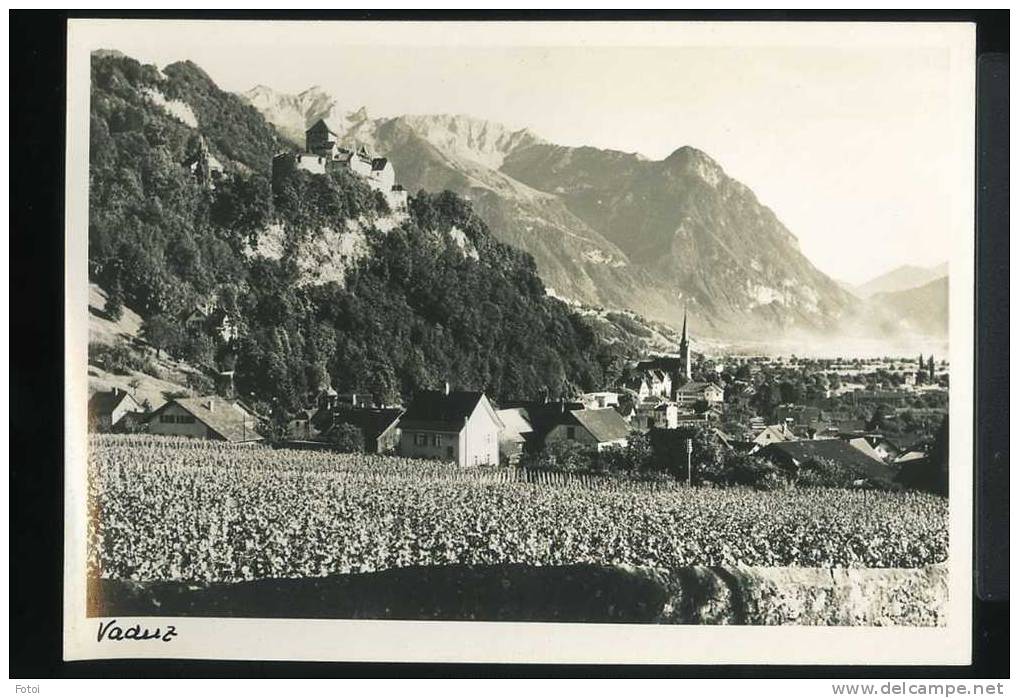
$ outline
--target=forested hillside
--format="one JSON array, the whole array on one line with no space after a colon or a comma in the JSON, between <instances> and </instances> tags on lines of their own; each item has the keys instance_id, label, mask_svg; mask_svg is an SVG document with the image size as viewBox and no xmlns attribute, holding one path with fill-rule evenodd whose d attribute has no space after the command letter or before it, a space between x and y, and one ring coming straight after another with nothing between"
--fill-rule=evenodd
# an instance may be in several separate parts
<instances>
[{"instance_id":1,"label":"forested hillside","mask_svg":"<svg viewBox=\"0 0 1019 698\"><path fill-rule=\"evenodd\" d=\"M143 316L142 336L160 349L214 369L234 369L238 394L286 409L296 408L323 387L370 392L388 402L446 381L457 387L486 390L495 398L520 398L596 387L614 379L621 353L639 347L603 340L593 324L545 293L531 256L497 241L467 202L448 192L413 196L407 214L396 221L383 200L354 175L338 172L325 176L296 172L272 190L269 174L272 154L288 147L252 106L218 88L196 65L179 62L160 71L126 57L106 54L93 56L89 244L89 276L110 293L114 305L125 304ZM300 277L298 261L307 246L321 241L325 230L342 237L354 222L370 250L347 270L344 283L309 284ZM214 332L190 333L183 329L183 315L202 303L220 309L240 327L240 338L228 342ZM284 232L280 255L260 255L258 241L270 230ZM223 175L211 184L202 174L211 157L222 164Z\"/></svg>"}]
</instances>

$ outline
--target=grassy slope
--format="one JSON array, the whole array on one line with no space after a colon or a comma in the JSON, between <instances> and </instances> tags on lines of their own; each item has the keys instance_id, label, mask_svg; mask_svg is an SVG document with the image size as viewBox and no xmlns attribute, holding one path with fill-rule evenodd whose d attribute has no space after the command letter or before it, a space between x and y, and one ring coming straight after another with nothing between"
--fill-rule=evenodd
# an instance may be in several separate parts
<instances>
[{"instance_id":1,"label":"grassy slope","mask_svg":"<svg viewBox=\"0 0 1019 698\"><path fill-rule=\"evenodd\" d=\"M124 375L108 372L90 361L88 369L89 394L117 387L132 393L139 403L147 399L154 409L165 403L164 392L191 392L186 386L187 375L199 373L196 369L185 363L171 360L164 355L159 359L155 359L155 352L144 344L139 336L142 320L138 314L125 307L120 321L112 321L103 314L107 294L96 284L89 284L89 342L112 346L122 342L131 345L134 351L149 356L159 371L159 376L149 375L140 371L131 371ZM141 383L135 391L129 384L136 377Z\"/></svg>"}]
</instances>

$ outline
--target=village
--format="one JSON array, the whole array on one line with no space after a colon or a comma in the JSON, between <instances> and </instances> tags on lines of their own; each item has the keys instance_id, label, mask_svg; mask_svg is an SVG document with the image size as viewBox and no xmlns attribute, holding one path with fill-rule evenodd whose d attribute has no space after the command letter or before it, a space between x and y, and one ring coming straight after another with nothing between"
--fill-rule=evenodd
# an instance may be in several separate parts
<instances>
[{"instance_id":1,"label":"village","mask_svg":"<svg viewBox=\"0 0 1019 698\"><path fill-rule=\"evenodd\" d=\"M903 467L926 465L933 429L937 427L947 404L947 364L935 364L933 357L862 362L819 361L801 362L788 358L734 356L717 359L692 353L688 326L684 323L678 354L651 356L632 363L622 384L554 400L544 397L499 403L483 392L448 385L421 387L406 404L380 404L369 394L324 389L305 409L281 419L262 413L228 393L173 398L149 412L126 388L95 392L89 402L90 423L95 431L180 436L242 444L265 443L295 449L355 451L449 462L464 466L516 467L565 442L598 453L625 448L635 436L668 433L689 441L698 433L708 434L725 454L758 456L786 469L819 458L890 481ZM185 319L192 332L209 328L225 341L236 340L237 331L220 312L196 309ZM896 424L896 414L903 411L935 416L924 425ZM808 391L787 379L792 374L807 378ZM674 456L682 461L689 449L678 448Z\"/></svg>"},{"instance_id":2,"label":"village","mask_svg":"<svg viewBox=\"0 0 1019 698\"><path fill-rule=\"evenodd\" d=\"M823 360L759 355L706 356L694 353L685 312L677 353L648 356L631 362L621 383L552 400L546 395L499 403L483 392L450 385L420 386L406 404L381 404L371 395L327 387L296 413L265 415L233 394L232 371L218 372L216 393L197 396L173 395L157 408L139 401L127 387L94 392L88 405L91 429L102 432L133 432L198 438L242 444L269 443L290 448L369 452L456 463L461 466L519 466L565 443L596 453L625 448L635 436L670 431L682 441L664 441L680 453L669 454L692 481L691 441L696 434L706 434L724 454L757 456L787 469L818 458L889 483L904 466L925 466L932 436L947 408L948 364L933 357ZM320 118L307 129L304 152L280 152L271 162L274 188L296 169L322 176L335 167L352 172L385 197L391 211L406 210L407 196L389 159L372 154L365 146L342 147L336 130ZM240 339L240 326L215 299L187 310L179 319L182 331L192 337L205 336L226 347ZM221 166L201 143L188 165L192 174L213 188L222 175ZM905 424L896 415L909 413Z\"/></svg>"}]
</instances>

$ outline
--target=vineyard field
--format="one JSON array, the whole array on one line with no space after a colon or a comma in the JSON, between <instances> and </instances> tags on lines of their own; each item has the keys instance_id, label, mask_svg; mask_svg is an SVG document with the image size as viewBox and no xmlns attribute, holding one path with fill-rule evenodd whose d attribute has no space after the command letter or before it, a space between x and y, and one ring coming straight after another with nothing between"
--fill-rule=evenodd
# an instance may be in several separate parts
<instances>
[{"instance_id":1,"label":"vineyard field","mask_svg":"<svg viewBox=\"0 0 1019 698\"><path fill-rule=\"evenodd\" d=\"M91 576L104 579L222 581L316 577L421 565L520 563L541 566L581 563L638 565L669 568L693 565L829 567L922 567L947 559L947 500L920 493L806 489L763 492L746 489L696 489L592 478L528 483L515 470L461 469L454 466L382 456L294 451L157 437L100 435L90 440L88 561Z\"/></svg>"}]
</instances>

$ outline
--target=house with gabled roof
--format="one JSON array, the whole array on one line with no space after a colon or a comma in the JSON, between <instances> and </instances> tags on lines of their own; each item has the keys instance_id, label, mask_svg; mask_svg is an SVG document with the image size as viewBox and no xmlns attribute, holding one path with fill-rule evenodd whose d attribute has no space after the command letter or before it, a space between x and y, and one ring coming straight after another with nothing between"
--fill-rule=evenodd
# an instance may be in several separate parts
<instances>
[{"instance_id":1,"label":"house with gabled roof","mask_svg":"<svg viewBox=\"0 0 1019 698\"><path fill-rule=\"evenodd\" d=\"M451 391L447 386L443 391L421 391L415 395L400 420L400 454L409 457L451 461L463 466L499 465L499 435L503 425L495 409L483 392L467 391Z\"/></svg>"},{"instance_id":2,"label":"house with gabled roof","mask_svg":"<svg viewBox=\"0 0 1019 698\"><path fill-rule=\"evenodd\" d=\"M774 443L760 450L758 455L781 467L794 472L804 465L822 459L849 470L860 478L889 485L894 479L895 471L880 460L870 456L847 442L837 439L826 440L809 440Z\"/></svg>"},{"instance_id":3,"label":"house with gabled roof","mask_svg":"<svg viewBox=\"0 0 1019 698\"><path fill-rule=\"evenodd\" d=\"M634 414L629 423L634 427L642 431L646 431L655 428L673 429L677 427L679 419L679 410L675 403L660 397L653 397L638 403L634 406Z\"/></svg>"},{"instance_id":4,"label":"house with gabled roof","mask_svg":"<svg viewBox=\"0 0 1019 698\"><path fill-rule=\"evenodd\" d=\"M144 418L145 410L127 391L114 386L110 391L100 391L95 393L89 398L88 411L90 426L93 430L102 432L119 431L126 429L132 424L140 423Z\"/></svg>"},{"instance_id":5,"label":"house with gabled roof","mask_svg":"<svg viewBox=\"0 0 1019 698\"><path fill-rule=\"evenodd\" d=\"M656 397L668 398L671 394L673 387L672 378L668 372L662 369L652 368L639 371L628 383L626 387L634 391L640 401Z\"/></svg>"},{"instance_id":6,"label":"house with gabled roof","mask_svg":"<svg viewBox=\"0 0 1019 698\"><path fill-rule=\"evenodd\" d=\"M390 192L395 182L395 171L392 164L387 157L374 157L371 161L371 169L369 177L369 182L373 187L378 189L383 192Z\"/></svg>"},{"instance_id":7,"label":"house with gabled roof","mask_svg":"<svg viewBox=\"0 0 1019 698\"><path fill-rule=\"evenodd\" d=\"M724 399L724 390L719 386L713 383L697 381L691 381L675 388L674 394L676 403L681 406L692 405L703 401L710 405L721 405Z\"/></svg>"},{"instance_id":8,"label":"house with gabled roof","mask_svg":"<svg viewBox=\"0 0 1019 698\"><path fill-rule=\"evenodd\" d=\"M546 446L552 443L570 441L593 447L600 451L612 446L625 447L628 441L630 430L629 426L620 414L612 407L592 410L583 409L564 412L553 428L547 434L544 441Z\"/></svg>"},{"instance_id":9,"label":"house with gabled roof","mask_svg":"<svg viewBox=\"0 0 1019 698\"><path fill-rule=\"evenodd\" d=\"M364 441L364 448L366 452L382 454L395 452L399 448L400 438L400 420L404 410L396 408L347 407L334 410L331 416L331 423L320 438L329 442L334 430L345 424L354 426L360 430Z\"/></svg>"},{"instance_id":10,"label":"house with gabled roof","mask_svg":"<svg viewBox=\"0 0 1019 698\"><path fill-rule=\"evenodd\" d=\"M200 438L238 443L254 443L264 440L256 430L257 418L240 404L217 396L177 398L166 403L152 413L146 421L149 433L154 434Z\"/></svg>"},{"instance_id":11,"label":"house with gabled roof","mask_svg":"<svg viewBox=\"0 0 1019 698\"><path fill-rule=\"evenodd\" d=\"M755 435L751 442L754 444L754 450L763 448L773 443L779 443L797 440L798 439L785 423L770 425L765 427Z\"/></svg>"}]
</instances>

